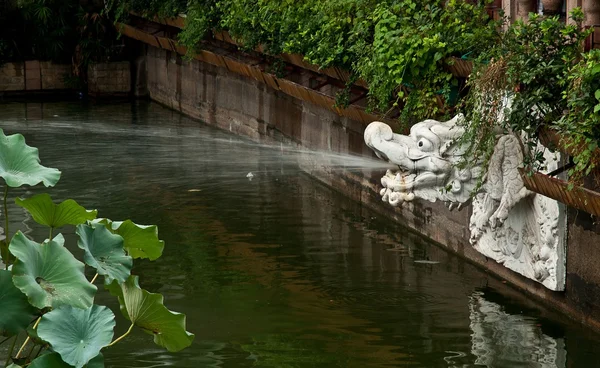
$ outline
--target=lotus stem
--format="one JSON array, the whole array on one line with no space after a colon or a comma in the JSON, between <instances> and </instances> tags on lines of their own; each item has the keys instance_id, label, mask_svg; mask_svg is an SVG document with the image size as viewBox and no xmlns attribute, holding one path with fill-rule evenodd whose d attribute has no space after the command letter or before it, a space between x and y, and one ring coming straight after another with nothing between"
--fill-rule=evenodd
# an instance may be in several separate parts
<instances>
[{"instance_id":1,"label":"lotus stem","mask_svg":"<svg viewBox=\"0 0 600 368\"><path fill-rule=\"evenodd\" d=\"M34 357L33 359L37 358L40 354L46 347L46 345L41 345L38 351Z\"/></svg>"},{"instance_id":2,"label":"lotus stem","mask_svg":"<svg viewBox=\"0 0 600 368\"><path fill-rule=\"evenodd\" d=\"M97 273L96 273L90 282L91 283L93 284L97 278L99 274Z\"/></svg>"},{"instance_id":3,"label":"lotus stem","mask_svg":"<svg viewBox=\"0 0 600 368\"><path fill-rule=\"evenodd\" d=\"M1 341L0 344L1 345L5 342L9 340L12 336L10 336L6 338Z\"/></svg>"},{"instance_id":4,"label":"lotus stem","mask_svg":"<svg viewBox=\"0 0 600 368\"><path fill-rule=\"evenodd\" d=\"M52 239L53 231L53 227L50 227L49 236L49 241L53 240Z\"/></svg>"},{"instance_id":5,"label":"lotus stem","mask_svg":"<svg viewBox=\"0 0 600 368\"><path fill-rule=\"evenodd\" d=\"M33 352L36 346L35 342L34 344L32 344L31 348L27 356L27 361L31 361L31 359L30 359Z\"/></svg>"},{"instance_id":6,"label":"lotus stem","mask_svg":"<svg viewBox=\"0 0 600 368\"><path fill-rule=\"evenodd\" d=\"M5 367L8 367L8 365L11 359L12 355L12 353L16 344L16 342L18 338L18 334L16 335L15 335L14 339L10 348L8 352L7 357L5 364Z\"/></svg>"},{"instance_id":7,"label":"lotus stem","mask_svg":"<svg viewBox=\"0 0 600 368\"><path fill-rule=\"evenodd\" d=\"M132 323L127 331L121 336L112 342L106 347L108 347L112 346L127 336L132 330L134 326L134 324Z\"/></svg>"},{"instance_id":8,"label":"lotus stem","mask_svg":"<svg viewBox=\"0 0 600 368\"><path fill-rule=\"evenodd\" d=\"M27 336L27 337L25 341L20 348L17 353L15 357L15 359L19 358L20 355L23 350L29 341L30 340L30 336ZM41 319L41 315L36 321L33 327L34 331L36 329Z\"/></svg>"},{"instance_id":9,"label":"lotus stem","mask_svg":"<svg viewBox=\"0 0 600 368\"><path fill-rule=\"evenodd\" d=\"M5 225L5 242L7 247L8 247L9 239L9 229L8 210L7 203L8 189L8 185L6 185L5 188L3 202L4 209ZM4 260L5 264L5 268L7 271L9 264L10 252L6 252L6 260Z\"/></svg>"}]
</instances>

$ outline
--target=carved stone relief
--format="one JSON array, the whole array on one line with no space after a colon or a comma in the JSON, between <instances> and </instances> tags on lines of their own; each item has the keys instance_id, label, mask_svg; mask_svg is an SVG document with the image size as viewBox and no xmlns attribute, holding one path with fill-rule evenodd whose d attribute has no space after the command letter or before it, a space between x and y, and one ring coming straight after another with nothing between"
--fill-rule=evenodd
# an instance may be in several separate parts
<instances>
[{"instance_id":1,"label":"carved stone relief","mask_svg":"<svg viewBox=\"0 0 600 368\"><path fill-rule=\"evenodd\" d=\"M469 225L471 244L480 252L518 273L537 281L552 290L564 290L565 274L566 220L565 210L562 205L551 199L531 192L525 188L518 170L523 161L522 149L518 138L512 134L499 136L482 185L475 197L471 198L482 172L481 163L474 162L466 168L458 168L465 150L455 142L464 131L457 123L461 115L446 122L427 120L414 125L408 136L397 134L386 124L373 121L364 132L365 143L381 158L399 166L399 172L388 170L382 178L382 200L396 206L419 198L433 202L440 200L448 203L450 209L460 208L472 201L472 214ZM553 154L546 152L548 170L554 170L557 160Z\"/></svg>"}]
</instances>

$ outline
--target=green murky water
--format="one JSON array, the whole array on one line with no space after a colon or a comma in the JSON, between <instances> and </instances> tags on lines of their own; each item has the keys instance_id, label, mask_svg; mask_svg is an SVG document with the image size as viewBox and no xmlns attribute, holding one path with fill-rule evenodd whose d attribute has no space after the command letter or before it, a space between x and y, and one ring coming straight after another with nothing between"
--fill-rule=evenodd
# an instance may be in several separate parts
<instances>
[{"instance_id":1,"label":"green murky water","mask_svg":"<svg viewBox=\"0 0 600 368\"><path fill-rule=\"evenodd\" d=\"M499 281L405 229L352 202L301 173L292 155L257 145L190 120L155 104L92 104L69 102L65 103L0 103L0 126L8 132L23 132L29 144L39 148L43 164L63 170L63 176L57 187L50 190L55 199L74 198L87 208L97 208L102 216L118 220L130 218L138 223L158 224L161 238L167 242L164 256L156 262L137 262L134 270L144 288L164 294L167 307L187 314L188 329L197 335L191 348L173 355L154 347L151 336L138 331L106 352L107 367L487 367L600 367L597 351L599 337L541 308ZM39 227L16 206L11 226L41 240L47 232ZM96 302L109 305L118 316L117 335L128 327L111 296L100 292ZM36 188L12 193L27 196L44 190ZM74 241L73 228L64 229L68 241ZM249 171L255 175L251 181L245 176Z\"/></svg>"}]
</instances>

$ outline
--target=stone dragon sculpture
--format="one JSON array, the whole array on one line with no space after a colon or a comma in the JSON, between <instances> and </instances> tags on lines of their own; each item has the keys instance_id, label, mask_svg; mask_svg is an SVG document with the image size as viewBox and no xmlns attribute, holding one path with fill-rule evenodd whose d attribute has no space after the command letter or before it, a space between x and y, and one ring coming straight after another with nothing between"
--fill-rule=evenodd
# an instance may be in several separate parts
<instances>
[{"instance_id":1,"label":"stone dragon sculpture","mask_svg":"<svg viewBox=\"0 0 600 368\"><path fill-rule=\"evenodd\" d=\"M560 277L556 278L560 242L556 239L558 223L558 204L548 198L534 194L525 188L518 169L523 162L523 152L518 136L511 134L499 135L487 168L482 168L483 162L471 162L463 168L465 149L459 143L459 137L465 132L459 122L463 115L458 115L448 121L425 120L412 126L409 135L395 134L389 125L379 122L373 122L365 129L364 136L365 142L378 157L398 166L399 170L395 172L388 170L381 180L381 193L383 201L395 206L420 198L431 202L443 201L448 203L450 209L462 207L472 202L473 211L470 222L471 242L477 250L510 268L542 283L555 291L563 286ZM516 217L505 225L509 216ZM484 180L478 188L479 179ZM523 252L526 247L530 252Z\"/></svg>"}]
</instances>

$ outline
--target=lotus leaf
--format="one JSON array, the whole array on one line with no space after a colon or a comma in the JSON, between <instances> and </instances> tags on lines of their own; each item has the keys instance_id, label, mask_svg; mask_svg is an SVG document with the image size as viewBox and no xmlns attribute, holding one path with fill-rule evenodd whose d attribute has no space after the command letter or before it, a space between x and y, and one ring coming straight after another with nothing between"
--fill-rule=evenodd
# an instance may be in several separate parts
<instances>
[{"instance_id":1,"label":"lotus leaf","mask_svg":"<svg viewBox=\"0 0 600 368\"><path fill-rule=\"evenodd\" d=\"M0 331L5 331L12 335L16 334L26 328L34 318L35 309L31 306L27 300L27 296L21 292L18 288L14 286L11 272L7 270L0 270L0 312Z\"/></svg>"},{"instance_id":2,"label":"lotus leaf","mask_svg":"<svg viewBox=\"0 0 600 368\"><path fill-rule=\"evenodd\" d=\"M80 308L90 308L97 288L86 280L84 273L84 264L79 261L63 246L64 242L64 237L60 233L53 239L40 244L26 238L24 234L19 231L14 236L9 246L9 250L17 259L12 268L13 282L28 298L30 304L41 309L47 307L56 308L65 304Z\"/></svg>"},{"instance_id":3,"label":"lotus leaf","mask_svg":"<svg viewBox=\"0 0 600 368\"><path fill-rule=\"evenodd\" d=\"M84 262L88 265L95 268L100 275L105 275L109 283L113 278L123 283L128 277L133 264L132 258L126 254L123 245L123 239L120 235L112 234L103 224L97 224L95 228L85 224L77 225L76 231L80 238L78 242L78 246L85 251L84 258Z\"/></svg>"},{"instance_id":4,"label":"lotus leaf","mask_svg":"<svg viewBox=\"0 0 600 368\"><path fill-rule=\"evenodd\" d=\"M108 219L99 219L92 222L93 227L99 223L104 224L114 233L118 234L124 238L124 247L129 255L135 259L140 258L147 258L151 260L155 260L161 256L164 248L164 242L158 238L158 229L156 225L140 225L136 224L130 220L122 221L112 221Z\"/></svg>"},{"instance_id":5,"label":"lotus leaf","mask_svg":"<svg viewBox=\"0 0 600 368\"><path fill-rule=\"evenodd\" d=\"M26 144L23 135L17 134L6 136L1 128L0 130L0 177L4 178L7 185L11 187L19 187L26 184L32 186L39 184L41 181L47 187L54 186L59 180L61 173L58 169L48 168L41 165L37 148L31 147Z\"/></svg>"},{"instance_id":6,"label":"lotus leaf","mask_svg":"<svg viewBox=\"0 0 600 368\"><path fill-rule=\"evenodd\" d=\"M72 368L73 366L68 364L63 361L58 353L52 352L53 353L44 354L32 361L28 368ZM104 368L104 359L102 353L97 356L88 362L88 364L84 367L89 368ZM20 367L19 365L14 367Z\"/></svg>"},{"instance_id":7,"label":"lotus leaf","mask_svg":"<svg viewBox=\"0 0 600 368\"><path fill-rule=\"evenodd\" d=\"M191 345L195 335L185 330L185 315L168 310L163 304L163 296L159 294L154 294L140 288L138 282L138 277L131 275L125 283L119 284L115 281L106 287L114 295L118 297L121 311L125 317L135 325L141 328L146 332L154 336L154 342L172 352L179 351Z\"/></svg>"},{"instance_id":8,"label":"lotus leaf","mask_svg":"<svg viewBox=\"0 0 600 368\"><path fill-rule=\"evenodd\" d=\"M46 313L42 318L38 327L39 336L50 344L53 350L59 354L63 361L77 368L81 368L98 355L101 349L111 343L113 337L115 324L115 317L111 310L104 306L94 305L86 309L80 309L65 305Z\"/></svg>"},{"instance_id":9,"label":"lotus leaf","mask_svg":"<svg viewBox=\"0 0 600 368\"><path fill-rule=\"evenodd\" d=\"M42 193L26 199L16 198L16 204L26 209L37 223L54 228L58 228L68 224L73 225L78 225L84 223L89 220L95 219L97 215L97 210L87 210L72 199L68 199L56 205L48 193Z\"/></svg>"}]
</instances>

